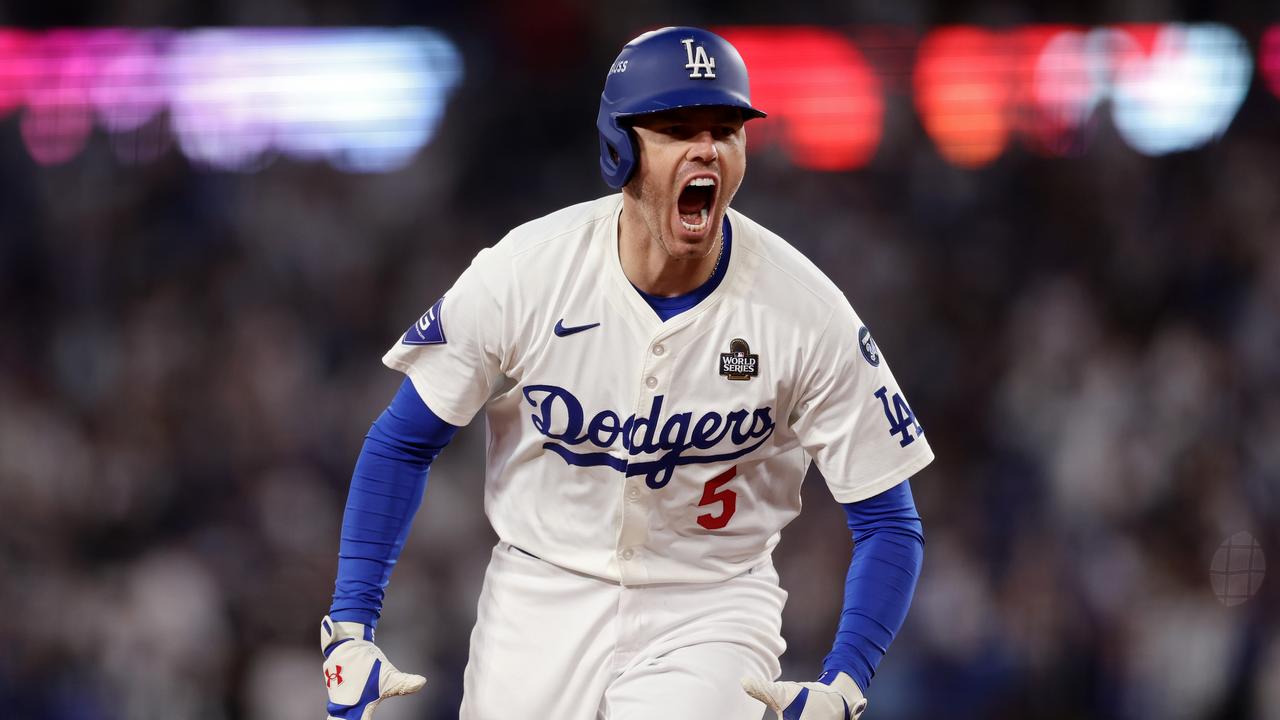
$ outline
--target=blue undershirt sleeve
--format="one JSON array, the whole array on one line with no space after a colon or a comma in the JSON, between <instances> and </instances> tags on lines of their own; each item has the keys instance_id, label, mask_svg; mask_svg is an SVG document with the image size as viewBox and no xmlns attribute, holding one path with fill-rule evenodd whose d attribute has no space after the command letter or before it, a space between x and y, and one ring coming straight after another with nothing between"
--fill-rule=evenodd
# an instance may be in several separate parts
<instances>
[{"instance_id":1,"label":"blue undershirt sleeve","mask_svg":"<svg viewBox=\"0 0 1280 720\"><path fill-rule=\"evenodd\" d=\"M410 380L406 379L389 406L372 425L356 462L343 517L337 576L330 616L336 621L357 622L374 628L380 615L385 590L425 491L430 464L459 428L443 421L426 406Z\"/></svg>"},{"instance_id":2,"label":"blue undershirt sleeve","mask_svg":"<svg viewBox=\"0 0 1280 720\"><path fill-rule=\"evenodd\" d=\"M876 669L903 623L910 605L922 564L924 542L922 524L910 491L909 480L864 501L844 504L854 542L854 550L845 585L844 604L833 648L823 661L824 679L840 671L848 673L865 693Z\"/></svg>"}]
</instances>

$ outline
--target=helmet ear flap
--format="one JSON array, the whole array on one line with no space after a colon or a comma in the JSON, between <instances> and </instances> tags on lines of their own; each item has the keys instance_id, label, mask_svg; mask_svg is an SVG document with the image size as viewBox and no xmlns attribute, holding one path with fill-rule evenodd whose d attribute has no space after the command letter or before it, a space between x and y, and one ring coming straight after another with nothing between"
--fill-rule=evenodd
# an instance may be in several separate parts
<instances>
[{"instance_id":1,"label":"helmet ear flap","mask_svg":"<svg viewBox=\"0 0 1280 720\"><path fill-rule=\"evenodd\" d=\"M620 126L611 117L599 123L601 156L600 163L602 174L608 185L615 189L621 189L627 182L633 173L637 158L638 147L633 133L627 129Z\"/></svg>"},{"instance_id":2,"label":"helmet ear flap","mask_svg":"<svg viewBox=\"0 0 1280 720\"><path fill-rule=\"evenodd\" d=\"M630 160L625 177L622 178L622 186L626 185L634 175L640 164L640 149L637 134L627 126L622 129L626 136L628 146L630 150Z\"/></svg>"}]
</instances>

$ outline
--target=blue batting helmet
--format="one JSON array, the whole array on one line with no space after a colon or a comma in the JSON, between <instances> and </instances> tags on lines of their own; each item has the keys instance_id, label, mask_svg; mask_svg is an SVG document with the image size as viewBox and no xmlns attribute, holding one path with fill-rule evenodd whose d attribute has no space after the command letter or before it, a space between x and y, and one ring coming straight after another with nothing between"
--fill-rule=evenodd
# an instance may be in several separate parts
<instances>
[{"instance_id":1,"label":"blue batting helmet","mask_svg":"<svg viewBox=\"0 0 1280 720\"><path fill-rule=\"evenodd\" d=\"M669 27L639 35L625 46L611 67L601 97L597 126L600 134L601 172L607 184L616 189L623 187L634 173L639 148L634 135L628 128L628 119L640 115L678 108L700 106L725 106L739 108L745 119L765 117L765 113L751 106L747 68L737 50L720 36L702 29L690 27Z\"/></svg>"}]
</instances>

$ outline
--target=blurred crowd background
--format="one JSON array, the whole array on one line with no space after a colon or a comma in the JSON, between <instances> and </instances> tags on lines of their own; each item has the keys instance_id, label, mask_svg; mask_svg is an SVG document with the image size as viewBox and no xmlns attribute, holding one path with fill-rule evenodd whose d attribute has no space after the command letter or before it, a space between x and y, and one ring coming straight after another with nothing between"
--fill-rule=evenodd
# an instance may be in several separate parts
<instances>
[{"instance_id":1,"label":"blurred crowd background","mask_svg":"<svg viewBox=\"0 0 1280 720\"><path fill-rule=\"evenodd\" d=\"M802 11L713 2L694 9L552 2L502 2L448 11L401 3L208 4L183 10L139 3L0 8L0 26L417 25L438 29L458 47L463 71L433 138L403 166L386 173L344 172L324 162L266 156L251 172L210 168L163 144L142 162L121 162L120 139L96 129L75 157L46 165L31 156L18 109L0 119L0 715L5 720L316 719L324 709L317 624L329 605L345 489L364 434L402 380L379 357L442 293L477 251L525 220L607 193L597 171L596 102L607 66L626 39L661 24L817 23L842 31L890 27L872 60L883 82L883 136L864 166L830 173L797 167L779 144L752 155L736 207L786 238L829 273L875 332L939 459L912 481L927 535L925 565L911 614L871 687L870 718L1273 720L1280 718L1280 593L1262 568L1280 563L1280 107L1255 68L1238 111L1221 138L1184 152L1145 156L1126 143L1105 112L1094 115L1087 146L1060 158L1012 145L977 168L949 162L923 126L911 92L912 57L929 28L963 22L994 28L1017 23L1220 20L1238 31L1256 59L1262 34L1280 15L1178 3L1025 7L1010 3L860 3ZM484 425L477 420L440 457L389 593L378 639L398 667L429 677L422 695L383 704L379 718L455 718L479 585L494 538L482 514ZM803 515L785 530L775 560L790 597L784 620L786 675L815 678L833 637L851 545L841 512L817 476L807 480ZM162 117L141 131L152 140L166 133Z\"/></svg>"}]
</instances>

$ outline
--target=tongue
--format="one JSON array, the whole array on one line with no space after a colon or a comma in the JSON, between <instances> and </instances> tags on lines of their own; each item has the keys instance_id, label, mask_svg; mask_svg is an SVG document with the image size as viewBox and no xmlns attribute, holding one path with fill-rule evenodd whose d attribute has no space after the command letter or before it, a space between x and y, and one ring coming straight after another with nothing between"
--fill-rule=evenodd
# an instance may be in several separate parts
<instances>
[{"instance_id":1,"label":"tongue","mask_svg":"<svg viewBox=\"0 0 1280 720\"><path fill-rule=\"evenodd\" d=\"M683 216L699 216L702 209L708 206L710 199L711 189L707 187L688 186L683 190L678 200L678 211Z\"/></svg>"}]
</instances>

